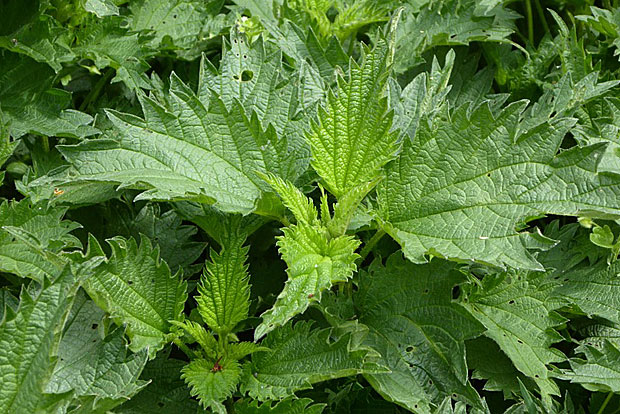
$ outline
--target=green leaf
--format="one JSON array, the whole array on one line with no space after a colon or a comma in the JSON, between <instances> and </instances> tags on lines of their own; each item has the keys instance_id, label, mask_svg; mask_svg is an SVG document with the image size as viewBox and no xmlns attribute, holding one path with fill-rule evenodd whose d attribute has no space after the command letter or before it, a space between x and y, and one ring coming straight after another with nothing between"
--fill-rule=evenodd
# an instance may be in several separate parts
<instances>
[{"instance_id":1,"label":"green leaf","mask_svg":"<svg viewBox=\"0 0 620 414\"><path fill-rule=\"evenodd\" d=\"M595 33L604 35L609 43L610 43L615 47L614 56L620 56L620 7L617 7L611 10L603 9L594 6L590 6L591 15L584 15L576 16L577 19L586 23Z\"/></svg>"},{"instance_id":2,"label":"green leaf","mask_svg":"<svg viewBox=\"0 0 620 414\"><path fill-rule=\"evenodd\" d=\"M119 183L124 187L146 190L135 199L174 200L186 199L210 203L225 211L248 213L256 208L256 203L266 185L257 176L255 172L278 171L280 162L295 154L278 153L282 142L275 136L272 127L263 132L256 117L248 118L240 104L236 102L229 111L220 99L214 98L207 107L179 80L175 80L169 94L175 106L171 112L150 98L140 97L145 119L110 111L109 116L120 135L114 140L107 139L89 140L75 146L62 146L60 150L79 172L78 181Z\"/></svg>"},{"instance_id":3,"label":"green leaf","mask_svg":"<svg viewBox=\"0 0 620 414\"><path fill-rule=\"evenodd\" d=\"M255 400L251 402L247 399L238 400L235 404L235 412L241 414L321 414L325 408L325 404L313 404L312 400L308 398L295 399L293 398L289 398L277 403L266 402L259 405L258 401Z\"/></svg>"},{"instance_id":4,"label":"green leaf","mask_svg":"<svg viewBox=\"0 0 620 414\"><path fill-rule=\"evenodd\" d=\"M74 53L84 59L92 60L94 66L89 68L97 73L109 67L115 71L114 76L111 80L112 84L121 81L130 89L138 92L140 88L151 89L144 73L149 67L146 60L152 53L144 47L139 34L128 30L128 22L124 16L109 16L104 19L93 18L79 34L79 41L73 48Z\"/></svg>"},{"instance_id":5,"label":"green leaf","mask_svg":"<svg viewBox=\"0 0 620 414\"><path fill-rule=\"evenodd\" d=\"M338 92L329 94L326 106L319 109L319 122L313 124L311 132L307 134L307 139L311 146L313 159L311 164L324 181L328 190L338 198L345 193L361 184L372 181L378 177L383 166L394 157L398 147L396 132L391 131L393 113L388 112L385 90L387 75L393 52L385 40L380 40L373 50L365 54L361 66L352 61L348 79L338 78Z\"/></svg>"},{"instance_id":6,"label":"green leaf","mask_svg":"<svg viewBox=\"0 0 620 414\"><path fill-rule=\"evenodd\" d=\"M609 341L605 341L601 349L589 346L582 346L580 349L586 359L573 358L570 359L571 370L563 370L563 374L558 377L569 380L572 382L581 384L585 388L591 391L620 393L620 348L616 345Z\"/></svg>"},{"instance_id":7,"label":"green leaf","mask_svg":"<svg viewBox=\"0 0 620 414\"><path fill-rule=\"evenodd\" d=\"M330 340L330 329L318 330L311 330L311 323L298 322L294 326L290 323L272 332L260 344L272 350L268 352L259 352L252 355L252 361L244 365L241 391L261 401L285 398L292 395L295 391L310 388L311 384L330 379L354 375L368 371L377 371L377 365L366 361L367 349L352 348L351 334L346 334L334 341Z\"/></svg>"},{"instance_id":8,"label":"green leaf","mask_svg":"<svg viewBox=\"0 0 620 414\"><path fill-rule=\"evenodd\" d=\"M603 261L593 266L581 266L570 271L558 274L557 278L562 279L562 283L557 286L554 293L576 305L590 317L599 316L620 325L620 279L618 275L620 271L620 262L616 262L609 266Z\"/></svg>"},{"instance_id":9,"label":"green leaf","mask_svg":"<svg viewBox=\"0 0 620 414\"><path fill-rule=\"evenodd\" d=\"M29 0L23 1L7 0L0 11L0 24L3 28L0 32L0 47L30 57L36 61L49 65L56 73L61 70L63 64L69 62L75 58L70 46L72 41L72 31L68 28L63 26L44 12L48 2L35 1Z\"/></svg>"},{"instance_id":10,"label":"green leaf","mask_svg":"<svg viewBox=\"0 0 620 414\"><path fill-rule=\"evenodd\" d=\"M95 303L111 315L118 325L127 324L126 334L131 338L130 349L136 352L148 347L148 352L151 357L167 342L171 340L174 334L170 332L171 325L169 321L180 321L187 296L187 285L180 277L179 273L172 275L166 263L159 260L159 249L153 249L148 239L142 239L140 245L132 238L127 240L120 237L107 240L112 250L112 255L108 260L95 269L94 274L85 282L84 287ZM106 256L97 240L90 236L89 247L86 257Z\"/></svg>"},{"instance_id":11,"label":"green leaf","mask_svg":"<svg viewBox=\"0 0 620 414\"><path fill-rule=\"evenodd\" d=\"M535 381L544 397L551 395L559 395L559 389L553 380L548 365L555 362L561 362L566 360L564 353L550 346L563 339L555 328L566 320L555 311L564 303L554 298L553 291L556 284L547 282L543 274L537 273L517 272L491 274L487 276L478 284L470 286L461 303L471 314L487 328L485 335L495 341L503 352L508 356L518 370Z\"/></svg>"},{"instance_id":12,"label":"green leaf","mask_svg":"<svg viewBox=\"0 0 620 414\"><path fill-rule=\"evenodd\" d=\"M301 223L283 229L284 235L279 237L277 244L283 259L287 264L288 279L283 290L278 296L273 307L262 314L263 322L256 329L254 335L257 340L278 326L282 326L294 316L305 311L312 301L320 301L322 292L331 287L333 283L347 281L352 275L356 268L355 261L359 256L355 252L361 242L350 236L340 236L329 240L326 236L326 230L319 226L311 226Z\"/></svg>"},{"instance_id":13,"label":"green leaf","mask_svg":"<svg viewBox=\"0 0 620 414\"><path fill-rule=\"evenodd\" d=\"M607 171L620 173L620 98L605 97L602 101L600 105L590 105L592 108L583 108L586 112L584 119L581 123L576 126L574 133L579 142L588 145L603 142L608 144L599 164L599 171Z\"/></svg>"},{"instance_id":14,"label":"green leaf","mask_svg":"<svg viewBox=\"0 0 620 414\"><path fill-rule=\"evenodd\" d=\"M103 321L104 311L100 309L84 295L79 295L67 322L68 327L64 333L59 346L58 355L59 360L45 389L46 393L62 394L73 390L73 405L88 407L93 413L102 411L102 406L108 409L121 404L145 387L147 382L138 380L147 359L146 349L137 354L128 355L122 328L117 328L103 337Z\"/></svg>"},{"instance_id":15,"label":"green leaf","mask_svg":"<svg viewBox=\"0 0 620 414\"><path fill-rule=\"evenodd\" d=\"M17 298L6 288L2 288L0 291L0 321L4 320L5 314L11 315L17 311L18 306L19 302Z\"/></svg>"},{"instance_id":16,"label":"green leaf","mask_svg":"<svg viewBox=\"0 0 620 414\"><path fill-rule=\"evenodd\" d=\"M436 402L435 397L455 394L476 407L481 405L480 398L468 380L464 341L480 335L483 329L467 312L464 308L452 300L452 288L464 280L464 276L449 262L437 260L425 265L416 265L406 260L398 253L390 256L385 267L375 260L367 272L361 273L359 291L354 297L354 302L360 322L371 330L364 343L377 351L381 356L378 363L390 369L391 373L371 374L365 375L375 390L385 398L415 412L428 413Z\"/></svg>"},{"instance_id":17,"label":"green leaf","mask_svg":"<svg viewBox=\"0 0 620 414\"><path fill-rule=\"evenodd\" d=\"M250 288L246 262L249 248L243 246L246 236L241 226L234 226L226 230L226 234L221 235L222 250L218 253L211 249L210 260L207 264L198 287L198 296L195 297L198 311L207 325L219 335L224 337L234 329L237 324L248 317Z\"/></svg>"},{"instance_id":18,"label":"green leaf","mask_svg":"<svg viewBox=\"0 0 620 414\"><path fill-rule=\"evenodd\" d=\"M116 5L113 0L85 0L84 7L86 11L93 13L98 17L113 16L119 15L119 9Z\"/></svg>"},{"instance_id":19,"label":"green leaf","mask_svg":"<svg viewBox=\"0 0 620 414\"><path fill-rule=\"evenodd\" d=\"M278 177L272 174L269 174L262 178L278 193L286 207L291 211L297 222L311 226L318 224L318 213L313 201L309 198L293 184Z\"/></svg>"},{"instance_id":20,"label":"green leaf","mask_svg":"<svg viewBox=\"0 0 620 414\"><path fill-rule=\"evenodd\" d=\"M44 400L43 388L53 369L52 357L60 340L60 335L66 316L70 309L76 284L73 275L67 267L51 284L47 279L39 289L32 287L22 289L19 307L12 317L4 319L0 324L0 376L2 384L0 391L0 411L8 413L35 413L38 405Z\"/></svg>"},{"instance_id":21,"label":"green leaf","mask_svg":"<svg viewBox=\"0 0 620 414\"><path fill-rule=\"evenodd\" d=\"M0 109L3 114L3 121L7 123L10 135L17 138L29 133L51 136L84 137L95 134L99 131L90 125L94 119L89 115L69 108L71 103L71 94L64 90L53 88L53 81L54 73L50 68L43 64L38 63L26 57L6 52L0 52Z\"/></svg>"},{"instance_id":22,"label":"green leaf","mask_svg":"<svg viewBox=\"0 0 620 414\"><path fill-rule=\"evenodd\" d=\"M411 2L406 8L396 34L395 72L402 73L411 67L423 62L421 56L425 51L438 46L448 46L467 45L474 41L499 43L508 42L508 38L516 29L514 22L520 15L505 7L502 1L487 10L479 8L479 1L469 0L450 0L438 2L423 2L424 6L418 13L415 9L420 2Z\"/></svg>"},{"instance_id":23,"label":"green leaf","mask_svg":"<svg viewBox=\"0 0 620 414\"><path fill-rule=\"evenodd\" d=\"M281 48L260 38L253 42L242 34L232 30L229 43L225 41L218 70L207 58L202 58L198 90L198 97L206 106L213 95L218 96L229 110L239 101L249 118L255 113L263 129L273 128L279 142L267 141L265 147L273 146L273 150L266 153L267 157L280 158L276 168L268 171L294 182L308 167L310 160L310 152L304 135L310 124L309 119L314 113L316 102L324 97L323 84L317 89L310 86L315 83L314 74L303 64L294 72L283 67ZM291 156L286 156L287 151L292 152Z\"/></svg>"},{"instance_id":24,"label":"green leaf","mask_svg":"<svg viewBox=\"0 0 620 414\"><path fill-rule=\"evenodd\" d=\"M11 141L10 136L8 129L4 124L4 117L0 111L0 167L10 158L14 151L17 145L17 141ZM0 183L2 182L0 179Z\"/></svg>"},{"instance_id":25,"label":"green leaf","mask_svg":"<svg viewBox=\"0 0 620 414\"><path fill-rule=\"evenodd\" d=\"M149 47L156 50L162 48L174 50L181 59L192 60L200 56L201 50L207 46L209 41L213 42L218 35L234 23L232 14L215 16L210 10L216 2L206 2L194 0L140 0L130 4L131 15L130 20L130 26L133 31L150 33Z\"/></svg>"},{"instance_id":26,"label":"green leaf","mask_svg":"<svg viewBox=\"0 0 620 414\"><path fill-rule=\"evenodd\" d=\"M176 414L197 414L199 407L198 402L191 398L189 390L181 377L181 370L187 362L174 359L169 359L164 355L160 355L155 359L149 362L144 369L141 379L151 381L142 391L114 411L119 414L142 414L146 413L159 414L168 414L172 411Z\"/></svg>"},{"instance_id":27,"label":"green leaf","mask_svg":"<svg viewBox=\"0 0 620 414\"><path fill-rule=\"evenodd\" d=\"M32 205L28 199L17 202L13 201L0 204L0 271L16 274L21 277L26 277L42 282L45 275L54 278L64 266L64 262L57 255L62 249L82 246L79 240L70 233L81 226L77 223L62 219L66 211L65 208L48 207L43 203Z\"/></svg>"},{"instance_id":28,"label":"green leaf","mask_svg":"<svg viewBox=\"0 0 620 414\"><path fill-rule=\"evenodd\" d=\"M572 215L619 215L615 200L620 189L620 176L597 172L598 161L604 150L604 145L577 147L557 153L563 138L573 122L567 119L554 119L527 131L520 130L521 116L526 102L515 102L494 115L487 103L473 110L463 105L450 114L445 109L430 123L421 123L414 140L406 139L400 157L388 166L387 177L379 186L378 195L381 217L389 234L400 243L407 258L415 262L424 262L426 253L454 259L476 260L500 266L506 265L532 269L543 269L526 248L530 233L518 231L525 222L545 214Z\"/></svg>"},{"instance_id":29,"label":"green leaf","mask_svg":"<svg viewBox=\"0 0 620 414\"><path fill-rule=\"evenodd\" d=\"M182 377L191 388L191 396L197 396L202 406L210 409L219 414L226 414L226 410L222 402L231 396L237 386L241 373L241 369L238 363L233 360L220 361L215 364L220 368L217 368L209 361L202 359L194 359L182 369Z\"/></svg>"},{"instance_id":30,"label":"green leaf","mask_svg":"<svg viewBox=\"0 0 620 414\"><path fill-rule=\"evenodd\" d=\"M189 320L182 321L184 322L171 321L172 324L182 329L196 342L200 345L205 355L211 358L215 359L217 355L216 352L218 345L217 341L213 335L209 332L199 323ZM189 340L187 343L191 343Z\"/></svg>"},{"instance_id":31,"label":"green leaf","mask_svg":"<svg viewBox=\"0 0 620 414\"><path fill-rule=\"evenodd\" d=\"M497 344L490 339L485 337L480 337L466 343L467 355L467 362L469 367L474 370L472 378L477 379L486 380L483 389L489 391L499 391L503 393L505 399L513 398L518 395L520 390L519 381L526 382L527 378L516 369L510 360L499 348Z\"/></svg>"}]
</instances>

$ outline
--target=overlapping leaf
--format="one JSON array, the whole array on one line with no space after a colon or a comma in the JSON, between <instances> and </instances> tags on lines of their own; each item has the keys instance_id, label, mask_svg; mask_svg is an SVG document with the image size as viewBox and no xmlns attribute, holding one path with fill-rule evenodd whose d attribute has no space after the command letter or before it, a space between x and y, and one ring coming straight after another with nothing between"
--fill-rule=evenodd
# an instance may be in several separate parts
<instances>
[{"instance_id":1,"label":"overlapping leaf","mask_svg":"<svg viewBox=\"0 0 620 414\"><path fill-rule=\"evenodd\" d=\"M120 237L107 240L113 252L111 257L97 268L94 273L86 282L84 287L96 304L109 313L119 325L127 324L127 335L131 338L130 349L137 352L147 347L150 357L172 338L170 321L180 321L187 296L186 283L180 279L180 273L173 275L165 262L160 261L158 249L153 249L148 239L143 239L139 246L134 238L127 240ZM106 256L96 239L90 237L89 248L86 257Z\"/></svg>"},{"instance_id":2,"label":"overlapping leaf","mask_svg":"<svg viewBox=\"0 0 620 414\"><path fill-rule=\"evenodd\" d=\"M348 79L338 78L338 92L329 94L326 105L319 110L319 124L315 123L307 137L312 149L313 160L311 164L324 181L328 190L338 198L355 187L378 178L382 166L394 157L397 149L397 133L392 131L392 113L388 112L387 99L384 95L387 75L393 52L385 41L381 40L371 52L366 53L360 66L353 62Z\"/></svg>"},{"instance_id":3,"label":"overlapping leaf","mask_svg":"<svg viewBox=\"0 0 620 414\"><path fill-rule=\"evenodd\" d=\"M365 375L375 389L385 398L418 413L429 413L433 405L438 403L435 397L456 394L471 404L481 406L480 398L468 380L464 340L479 336L483 330L479 323L469 315L465 309L452 301L452 289L458 283L463 281L463 277L452 264L438 260L426 265L414 265L397 254L390 257L385 267L376 262L361 277L360 289L354 299L360 322L369 327L370 333L364 343L378 351L381 356L379 363L390 369L391 373Z\"/></svg>"},{"instance_id":4,"label":"overlapping leaf","mask_svg":"<svg viewBox=\"0 0 620 414\"><path fill-rule=\"evenodd\" d=\"M562 119L545 122L525 132L520 130L520 118L526 103L517 102L494 114L486 103L472 110L463 105L450 114L446 109L430 123L422 122L413 141L406 138L401 156L387 167L387 178L379 187L380 214L386 229L401 245L406 256L415 262L422 262L426 253L457 259L477 260L500 266L508 265L533 269L543 269L526 249L530 235L518 230L530 219L547 213L564 215L597 214L620 215L615 201L620 190L620 175L597 172L597 166L605 145L576 147L558 153L559 146L573 121Z\"/></svg>"},{"instance_id":5,"label":"overlapping leaf","mask_svg":"<svg viewBox=\"0 0 620 414\"><path fill-rule=\"evenodd\" d=\"M0 392L0 411L8 413L30 413L36 411L45 398L43 394L45 382L49 377L53 368L52 356L58 345L63 324L72 302L75 289L75 279L67 266L64 272L51 283L46 280L39 289L23 289L20 298L20 304L16 312L13 312L0 323L0 381L2 385Z\"/></svg>"},{"instance_id":6,"label":"overlapping leaf","mask_svg":"<svg viewBox=\"0 0 620 414\"><path fill-rule=\"evenodd\" d=\"M337 378L380 370L375 364L365 361L369 349L352 349L350 342L352 334L347 334L334 341L330 341L330 329L312 330L309 322L298 322L294 326L290 323L274 331L262 341L261 345L268 347L270 351L257 353L252 356L252 362L244 365L241 390L261 401L286 398L298 390L309 388L311 384L333 378Z\"/></svg>"},{"instance_id":7,"label":"overlapping leaf","mask_svg":"<svg viewBox=\"0 0 620 414\"><path fill-rule=\"evenodd\" d=\"M221 235L221 249L219 253L212 250L210 260L207 264L198 289L199 294L196 298L198 311L209 328L221 335L226 335L231 332L236 325L248 316L249 304L249 288L247 266L248 247L243 246L246 239L243 229L238 225L242 222L238 220L236 224L227 229L226 233Z\"/></svg>"},{"instance_id":8,"label":"overlapping leaf","mask_svg":"<svg viewBox=\"0 0 620 414\"><path fill-rule=\"evenodd\" d=\"M467 292L463 305L479 321L487 328L485 335L493 339L510 359L518 370L534 380L540 389L541 395L546 398L559 393L559 389L552 379L549 363L566 361L564 353L550 346L563 339L555 328L565 321L556 311L562 306L562 302L554 298L552 293L555 285L547 281L540 273L523 273L511 274L493 274L484 278L479 286Z\"/></svg>"},{"instance_id":9,"label":"overlapping leaf","mask_svg":"<svg viewBox=\"0 0 620 414\"><path fill-rule=\"evenodd\" d=\"M117 328L104 337L102 333L104 312L83 294L78 296L71 314L67 322L67 328L59 345L58 362L50 379L45 388L47 393L62 394L73 390L73 405L81 405L90 409L95 413L121 404L141 390L148 382L137 380L147 360L146 349L137 354L127 355L127 348L123 335L123 328Z\"/></svg>"},{"instance_id":10,"label":"overlapping leaf","mask_svg":"<svg viewBox=\"0 0 620 414\"><path fill-rule=\"evenodd\" d=\"M19 202L13 201L0 204L0 270L6 272L29 278L42 282L46 276L54 278L60 271L65 263L57 255L62 249L81 246L79 240L70 232L81 226L77 223L62 219L67 209L47 207L42 203L34 205L26 199Z\"/></svg>"}]
</instances>

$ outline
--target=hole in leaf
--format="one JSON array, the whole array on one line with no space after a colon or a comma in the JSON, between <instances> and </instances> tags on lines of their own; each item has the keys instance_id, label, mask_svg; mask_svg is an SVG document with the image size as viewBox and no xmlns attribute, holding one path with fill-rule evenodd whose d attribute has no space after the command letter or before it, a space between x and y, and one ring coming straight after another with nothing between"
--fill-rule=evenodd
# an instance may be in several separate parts
<instances>
[{"instance_id":1,"label":"hole in leaf","mask_svg":"<svg viewBox=\"0 0 620 414\"><path fill-rule=\"evenodd\" d=\"M98 324L97 323L93 323L91 326L92 329L94 330L98 328Z\"/></svg>"},{"instance_id":2,"label":"hole in leaf","mask_svg":"<svg viewBox=\"0 0 620 414\"><path fill-rule=\"evenodd\" d=\"M163 408L165 404L164 403L160 401L160 402L157 403L157 405L161 408Z\"/></svg>"},{"instance_id":3,"label":"hole in leaf","mask_svg":"<svg viewBox=\"0 0 620 414\"><path fill-rule=\"evenodd\" d=\"M459 296L460 292L460 288L459 286L455 286L452 290L452 299L457 299Z\"/></svg>"},{"instance_id":4,"label":"hole in leaf","mask_svg":"<svg viewBox=\"0 0 620 414\"><path fill-rule=\"evenodd\" d=\"M133 281L129 280L127 283L130 285L134 284L133 283Z\"/></svg>"},{"instance_id":5,"label":"hole in leaf","mask_svg":"<svg viewBox=\"0 0 620 414\"><path fill-rule=\"evenodd\" d=\"M411 346L409 346L405 348L406 352L411 352L415 349Z\"/></svg>"},{"instance_id":6,"label":"hole in leaf","mask_svg":"<svg viewBox=\"0 0 620 414\"><path fill-rule=\"evenodd\" d=\"M253 72L248 70L244 70L241 74L241 81L246 82L252 80L253 76Z\"/></svg>"},{"instance_id":7,"label":"hole in leaf","mask_svg":"<svg viewBox=\"0 0 620 414\"><path fill-rule=\"evenodd\" d=\"M507 303L512 304L516 303L515 302L514 300L511 300Z\"/></svg>"}]
</instances>

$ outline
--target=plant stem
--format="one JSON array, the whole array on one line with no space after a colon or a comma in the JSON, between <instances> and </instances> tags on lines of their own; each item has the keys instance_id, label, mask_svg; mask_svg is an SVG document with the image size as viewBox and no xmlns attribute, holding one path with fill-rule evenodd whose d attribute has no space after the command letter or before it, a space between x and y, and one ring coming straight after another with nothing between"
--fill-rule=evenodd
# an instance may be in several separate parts
<instances>
[{"instance_id":1,"label":"plant stem","mask_svg":"<svg viewBox=\"0 0 620 414\"><path fill-rule=\"evenodd\" d=\"M361 261L364 261L365 259L375 246L385 234L385 232L382 228L376 231L376 232L371 238L365 245L362 249L360 253L361 259Z\"/></svg>"},{"instance_id":2,"label":"plant stem","mask_svg":"<svg viewBox=\"0 0 620 414\"><path fill-rule=\"evenodd\" d=\"M544 10L541 5L540 0L535 0L535 4L538 14L546 33L550 33L550 29L547 22L544 14Z\"/></svg>"},{"instance_id":3,"label":"plant stem","mask_svg":"<svg viewBox=\"0 0 620 414\"><path fill-rule=\"evenodd\" d=\"M599 414L603 414L606 407L610 401L614 394L613 392L609 392L606 398L599 409L597 413Z\"/></svg>"},{"instance_id":4,"label":"plant stem","mask_svg":"<svg viewBox=\"0 0 620 414\"><path fill-rule=\"evenodd\" d=\"M196 356L194 352L178 338L174 338L173 342L179 349L183 351L190 360L195 358Z\"/></svg>"},{"instance_id":5,"label":"plant stem","mask_svg":"<svg viewBox=\"0 0 620 414\"><path fill-rule=\"evenodd\" d=\"M532 7L531 4L531 0L526 0L525 5L527 17L528 35L528 39L529 41L532 45L533 47L534 41L533 19Z\"/></svg>"},{"instance_id":6,"label":"plant stem","mask_svg":"<svg viewBox=\"0 0 620 414\"><path fill-rule=\"evenodd\" d=\"M115 72L113 69L108 69L102 77L98 81L95 86L87 96L81 104L79 108L80 111L84 111L91 103L97 99L100 94L102 89L107 83Z\"/></svg>"},{"instance_id":7,"label":"plant stem","mask_svg":"<svg viewBox=\"0 0 620 414\"><path fill-rule=\"evenodd\" d=\"M50 150L49 138L46 136L42 136L42 143L43 149L45 152L49 152Z\"/></svg>"}]
</instances>

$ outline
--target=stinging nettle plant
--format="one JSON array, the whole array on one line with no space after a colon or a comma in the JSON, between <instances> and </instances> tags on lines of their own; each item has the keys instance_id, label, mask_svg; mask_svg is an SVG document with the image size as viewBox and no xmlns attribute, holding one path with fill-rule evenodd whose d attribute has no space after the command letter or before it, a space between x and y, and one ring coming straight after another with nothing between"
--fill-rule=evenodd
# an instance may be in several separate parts
<instances>
[{"instance_id":1,"label":"stinging nettle plant","mask_svg":"<svg viewBox=\"0 0 620 414\"><path fill-rule=\"evenodd\" d=\"M583 10L571 4L560 14L529 2L391 2L353 1L235 2L89 0L85 2L41 2L18 28L8 24L0 36L0 150L0 190L0 317L0 412L23 413L336 413L365 411L393 413L611 413L620 403L620 291L618 262L620 210L619 120L618 5ZM581 16L571 28L562 19L573 12ZM5 8L6 16L22 15L11 1Z\"/></svg>"}]
</instances>

